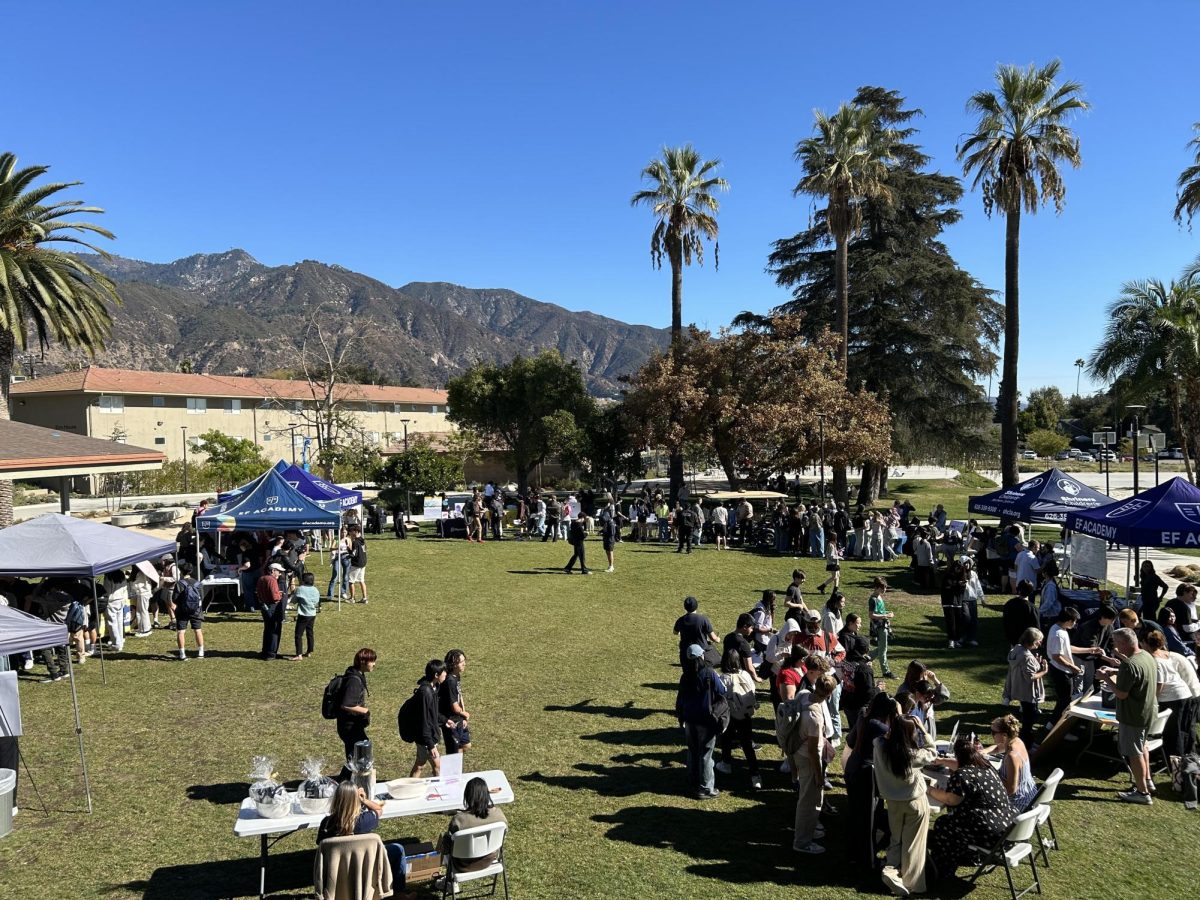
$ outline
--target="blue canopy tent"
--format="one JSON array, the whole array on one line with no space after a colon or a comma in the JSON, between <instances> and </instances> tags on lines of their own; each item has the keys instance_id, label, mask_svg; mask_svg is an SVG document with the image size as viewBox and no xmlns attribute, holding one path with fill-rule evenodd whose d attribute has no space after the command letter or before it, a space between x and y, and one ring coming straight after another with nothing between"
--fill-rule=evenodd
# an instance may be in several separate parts
<instances>
[{"instance_id":1,"label":"blue canopy tent","mask_svg":"<svg viewBox=\"0 0 1200 900\"><path fill-rule=\"evenodd\" d=\"M1093 509L1113 502L1111 498L1055 467L1041 474L1010 488L1004 488L985 495L969 498L969 512L992 515L1032 523L1064 524L1069 514L1077 511Z\"/></svg>"},{"instance_id":2,"label":"blue canopy tent","mask_svg":"<svg viewBox=\"0 0 1200 900\"><path fill-rule=\"evenodd\" d=\"M310 500L316 501L325 508L332 508L331 502L341 509L359 506L363 500L361 492L346 489L330 483L295 465L279 460L273 468L289 484ZM218 501L225 502L234 499L253 489L267 473L251 482L227 492L218 494Z\"/></svg>"},{"instance_id":3,"label":"blue canopy tent","mask_svg":"<svg viewBox=\"0 0 1200 900\"><path fill-rule=\"evenodd\" d=\"M242 531L332 529L339 528L341 518L334 500L319 501L310 499L286 481L280 472L272 468L250 486L249 490L208 509L196 518L197 532L204 533Z\"/></svg>"}]
</instances>

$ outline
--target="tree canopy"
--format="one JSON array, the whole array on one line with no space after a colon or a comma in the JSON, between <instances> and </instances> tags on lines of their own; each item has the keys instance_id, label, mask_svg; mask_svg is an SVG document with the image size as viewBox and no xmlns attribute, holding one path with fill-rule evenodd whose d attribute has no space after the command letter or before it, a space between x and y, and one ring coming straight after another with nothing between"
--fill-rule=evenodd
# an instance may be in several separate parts
<instances>
[{"instance_id":1,"label":"tree canopy","mask_svg":"<svg viewBox=\"0 0 1200 900\"><path fill-rule=\"evenodd\" d=\"M388 457L377 469L376 480L393 486L400 491L392 493L380 492L381 501L390 506L407 492L422 496L453 489L465 482L462 459L451 453L441 452L433 448L426 437L418 435L410 439L408 449Z\"/></svg>"},{"instance_id":2,"label":"tree canopy","mask_svg":"<svg viewBox=\"0 0 1200 900\"><path fill-rule=\"evenodd\" d=\"M219 486L225 489L230 489L248 482L262 474L271 465L256 443L249 439L232 437L216 430L210 430L196 437L195 450L207 457L206 468L216 479Z\"/></svg>"},{"instance_id":3,"label":"tree canopy","mask_svg":"<svg viewBox=\"0 0 1200 900\"><path fill-rule=\"evenodd\" d=\"M1054 386L1047 386L1031 391L1027 399L1025 409L1020 413L1019 422L1022 432L1028 434L1037 430L1057 431L1067 411L1067 403L1060 390Z\"/></svg>"},{"instance_id":4,"label":"tree canopy","mask_svg":"<svg viewBox=\"0 0 1200 900\"><path fill-rule=\"evenodd\" d=\"M506 365L480 363L447 382L449 418L503 444L515 469L520 489L526 489L529 472L554 450L555 422L561 424L561 419L548 418L561 411L578 419L587 418L595 403L587 393L582 375L576 362L566 362L557 351L549 350L532 357L519 355Z\"/></svg>"}]
</instances>

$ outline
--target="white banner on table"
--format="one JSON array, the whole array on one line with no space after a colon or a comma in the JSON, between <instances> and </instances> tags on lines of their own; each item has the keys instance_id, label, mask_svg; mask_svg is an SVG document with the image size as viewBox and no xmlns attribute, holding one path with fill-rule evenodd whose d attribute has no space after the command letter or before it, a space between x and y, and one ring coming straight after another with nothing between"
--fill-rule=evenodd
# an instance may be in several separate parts
<instances>
[{"instance_id":1,"label":"white banner on table","mask_svg":"<svg viewBox=\"0 0 1200 900\"><path fill-rule=\"evenodd\" d=\"M17 675L15 671L0 672L0 737L18 737L23 735Z\"/></svg>"}]
</instances>

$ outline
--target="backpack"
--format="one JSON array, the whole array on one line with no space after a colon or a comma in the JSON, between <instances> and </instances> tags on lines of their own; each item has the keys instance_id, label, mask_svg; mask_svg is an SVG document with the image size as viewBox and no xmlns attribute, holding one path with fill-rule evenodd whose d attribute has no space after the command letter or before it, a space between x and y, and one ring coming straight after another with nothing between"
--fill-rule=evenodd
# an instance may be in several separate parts
<instances>
[{"instance_id":1,"label":"backpack","mask_svg":"<svg viewBox=\"0 0 1200 900\"><path fill-rule=\"evenodd\" d=\"M69 632L74 633L83 630L87 627L87 612L85 607L78 601L72 600L68 609L66 619L66 624Z\"/></svg>"},{"instance_id":2,"label":"backpack","mask_svg":"<svg viewBox=\"0 0 1200 900\"><path fill-rule=\"evenodd\" d=\"M365 567L367 563L367 553L364 539L358 538L353 542L350 558L350 564L357 568Z\"/></svg>"},{"instance_id":3,"label":"backpack","mask_svg":"<svg viewBox=\"0 0 1200 900\"><path fill-rule=\"evenodd\" d=\"M775 719L775 729L777 741L784 754L789 757L799 751L802 741L800 731L802 712L802 706L798 699L780 703L776 710Z\"/></svg>"},{"instance_id":4,"label":"backpack","mask_svg":"<svg viewBox=\"0 0 1200 900\"><path fill-rule=\"evenodd\" d=\"M401 706L398 713L398 728L401 739L407 743L417 743L424 739L424 699L419 686L408 699Z\"/></svg>"},{"instance_id":5,"label":"backpack","mask_svg":"<svg viewBox=\"0 0 1200 900\"><path fill-rule=\"evenodd\" d=\"M331 720L337 718L342 705L342 701L345 691L347 674L338 674L331 679L326 686L323 693L321 707L321 713L323 718Z\"/></svg>"},{"instance_id":6,"label":"backpack","mask_svg":"<svg viewBox=\"0 0 1200 900\"><path fill-rule=\"evenodd\" d=\"M182 580L176 583L174 591L174 604L189 615L195 615L202 607L202 600L199 588L195 581L186 581Z\"/></svg>"}]
</instances>

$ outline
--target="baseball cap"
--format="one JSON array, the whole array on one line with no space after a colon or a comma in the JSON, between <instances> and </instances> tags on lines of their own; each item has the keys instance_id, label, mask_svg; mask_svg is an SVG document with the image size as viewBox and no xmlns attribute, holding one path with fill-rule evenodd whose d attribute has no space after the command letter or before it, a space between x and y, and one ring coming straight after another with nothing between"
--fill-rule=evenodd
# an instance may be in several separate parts
<instances>
[{"instance_id":1,"label":"baseball cap","mask_svg":"<svg viewBox=\"0 0 1200 900\"><path fill-rule=\"evenodd\" d=\"M801 617L806 621L818 621L820 617L816 611L812 609L805 609Z\"/></svg>"},{"instance_id":2,"label":"baseball cap","mask_svg":"<svg viewBox=\"0 0 1200 900\"><path fill-rule=\"evenodd\" d=\"M284 567L278 563L272 563L267 567L272 570L284 571Z\"/></svg>"},{"instance_id":3,"label":"baseball cap","mask_svg":"<svg viewBox=\"0 0 1200 900\"><path fill-rule=\"evenodd\" d=\"M692 644L687 647L686 654L687 658L692 659L699 658L704 655L704 649L698 644Z\"/></svg>"}]
</instances>

